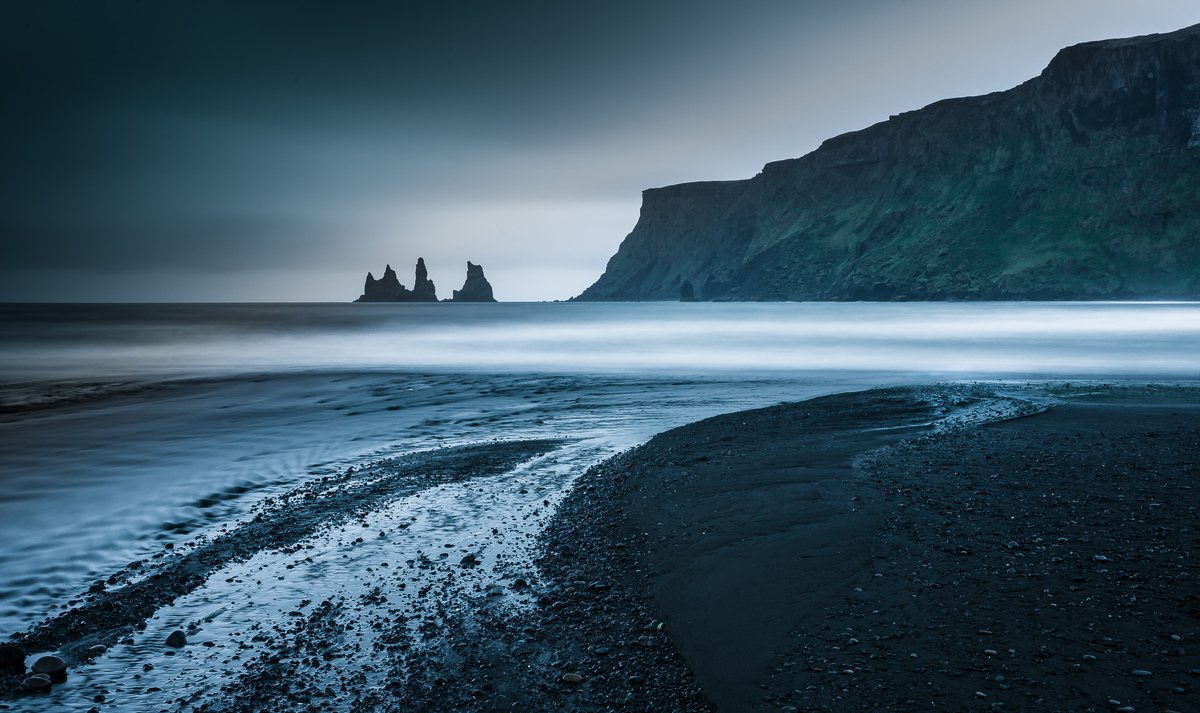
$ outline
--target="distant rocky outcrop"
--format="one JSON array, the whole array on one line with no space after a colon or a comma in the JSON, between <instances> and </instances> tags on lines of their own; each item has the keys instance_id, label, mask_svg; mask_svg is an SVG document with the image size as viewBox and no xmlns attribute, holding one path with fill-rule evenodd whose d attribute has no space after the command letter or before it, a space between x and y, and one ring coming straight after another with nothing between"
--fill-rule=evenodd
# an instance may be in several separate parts
<instances>
[{"instance_id":1,"label":"distant rocky outcrop","mask_svg":"<svg viewBox=\"0 0 1200 713\"><path fill-rule=\"evenodd\" d=\"M496 302L490 284L484 276L483 268L468 261L467 266L467 276L462 289L453 291L451 301L458 302Z\"/></svg>"},{"instance_id":2,"label":"distant rocky outcrop","mask_svg":"<svg viewBox=\"0 0 1200 713\"><path fill-rule=\"evenodd\" d=\"M414 289L410 290L400 283L390 264L386 266L383 277L377 280L368 271L363 293L355 302L438 302L434 283L430 280L423 258L418 258L415 269ZM462 289L453 291L453 298L441 301L466 302L496 302L492 292L492 287L485 277L482 267L467 261L467 277Z\"/></svg>"},{"instance_id":3,"label":"distant rocky outcrop","mask_svg":"<svg viewBox=\"0 0 1200 713\"><path fill-rule=\"evenodd\" d=\"M1040 75L1015 88L985 96L947 100L829 140L805 157L771 163L749 180L685 184L644 191L640 218L599 279L576 300L948 300L1200 298L1200 29L1199 25L1169 34L1087 43L1061 50Z\"/></svg>"},{"instance_id":4,"label":"distant rocky outcrop","mask_svg":"<svg viewBox=\"0 0 1200 713\"><path fill-rule=\"evenodd\" d=\"M387 264L383 277L377 280L368 271L363 294L355 302L438 302L434 284L429 278L423 258L419 258L416 265L414 289L410 290L400 283L394 270Z\"/></svg>"},{"instance_id":5,"label":"distant rocky outcrop","mask_svg":"<svg viewBox=\"0 0 1200 713\"><path fill-rule=\"evenodd\" d=\"M434 283L429 279L426 267L423 258L418 258L415 270L415 283L412 291L413 301L422 302L437 302L438 300Z\"/></svg>"},{"instance_id":6,"label":"distant rocky outcrop","mask_svg":"<svg viewBox=\"0 0 1200 713\"><path fill-rule=\"evenodd\" d=\"M400 283L394 270L388 263L382 278L377 281L369 271L366 278L363 295L358 298L356 302L403 302L412 301L412 293Z\"/></svg>"}]
</instances>

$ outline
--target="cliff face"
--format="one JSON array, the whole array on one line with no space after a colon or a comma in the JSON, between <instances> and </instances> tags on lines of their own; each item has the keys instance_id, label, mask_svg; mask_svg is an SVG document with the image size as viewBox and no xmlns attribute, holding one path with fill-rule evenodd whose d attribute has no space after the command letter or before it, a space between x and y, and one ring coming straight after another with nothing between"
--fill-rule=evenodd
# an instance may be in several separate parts
<instances>
[{"instance_id":1,"label":"cliff face","mask_svg":"<svg viewBox=\"0 0 1200 713\"><path fill-rule=\"evenodd\" d=\"M829 140L803 158L770 163L752 180L685 184L644 191L640 218L599 279L577 300L676 300L691 293L700 300L1101 299L1152 298L1200 298L1200 25L1169 34L1089 43L1061 50L1041 75L1011 90L979 97L947 100Z\"/></svg>"}]
</instances>

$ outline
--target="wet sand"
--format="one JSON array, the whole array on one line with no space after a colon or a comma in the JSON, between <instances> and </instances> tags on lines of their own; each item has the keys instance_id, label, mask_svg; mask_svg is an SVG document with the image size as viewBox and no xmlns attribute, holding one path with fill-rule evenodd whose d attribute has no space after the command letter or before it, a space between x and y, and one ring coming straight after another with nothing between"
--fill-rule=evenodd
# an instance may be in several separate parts
<instances>
[{"instance_id":1,"label":"wet sand","mask_svg":"<svg viewBox=\"0 0 1200 713\"><path fill-rule=\"evenodd\" d=\"M523 527L493 534L450 556L390 556L343 595L279 604L280 616L246 632L222 632L209 617L188 626L189 647L139 656L158 667L121 688L79 687L79 700L99 709L153 698L156 705L196 711L274 709L388 711L1197 710L1199 591L1195 581L1200 392L1183 388L991 388L954 386L868 390L710 418L660 434L580 475L561 503L531 492L521 521L555 512L533 542L532 559L512 558ZM371 523L397 489L421 491L416 477L431 469L452 480L511 479L499 488L525 494L520 468L561 458L546 441L480 446L494 466L442 465L420 459L377 463L396 472L389 486L345 502L339 483L358 475L352 468L319 493L320 521L361 520L382 553L399 544L404 525ZM269 525L230 540L259 553L246 574L328 566L277 539L312 508L266 510ZM90 619L63 617L27 634L31 648L77 651L100 638L74 627ZM129 612L118 589L95 598L113 606L104 642L139 631L147 613ZM171 690L171 665L221 669L221 689ZM336 542L317 546L336 558L371 545L334 529ZM37 708L36 697L12 701L20 710Z\"/></svg>"},{"instance_id":2,"label":"wet sand","mask_svg":"<svg viewBox=\"0 0 1200 713\"><path fill-rule=\"evenodd\" d=\"M624 539L638 544L650 575L648 593L697 683L718 711L781 710L1196 710L1200 699L1200 589L1196 585L1198 502L1192 490L1200 484L1200 400L1192 389L1065 390L1046 412L1003 422L934 431L917 423L934 420L984 394L949 399L935 391L888 390L836 396L707 420L665 433L580 481L594 491L579 491L563 505L576 534L586 535L592 522L619 524Z\"/></svg>"}]
</instances>

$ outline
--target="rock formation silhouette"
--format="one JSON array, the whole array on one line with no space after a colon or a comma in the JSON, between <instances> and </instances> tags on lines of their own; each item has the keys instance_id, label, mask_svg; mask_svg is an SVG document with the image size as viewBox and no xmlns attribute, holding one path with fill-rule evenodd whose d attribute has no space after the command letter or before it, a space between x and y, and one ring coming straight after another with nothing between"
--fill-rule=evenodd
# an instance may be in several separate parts
<instances>
[{"instance_id":1,"label":"rock formation silhouette","mask_svg":"<svg viewBox=\"0 0 1200 713\"><path fill-rule=\"evenodd\" d=\"M468 261L467 266L467 276L462 289L453 291L451 301L458 302L496 302L490 284L484 276L483 268Z\"/></svg>"}]
</instances>

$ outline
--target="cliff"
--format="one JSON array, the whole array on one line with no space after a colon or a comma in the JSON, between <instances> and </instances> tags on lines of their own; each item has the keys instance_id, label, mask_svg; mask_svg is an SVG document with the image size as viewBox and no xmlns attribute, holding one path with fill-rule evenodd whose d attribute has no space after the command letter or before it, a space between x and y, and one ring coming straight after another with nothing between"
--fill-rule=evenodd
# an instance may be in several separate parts
<instances>
[{"instance_id":1,"label":"cliff","mask_svg":"<svg viewBox=\"0 0 1200 713\"><path fill-rule=\"evenodd\" d=\"M805 300L1085 299L1196 298L1200 295L1200 33L1199 25L1169 34L1087 43L1061 50L1040 75L1011 90L978 97L947 100L829 140L805 157L771 163L749 180L684 184L644 191L640 218L599 279L576 300Z\"/></svg>"},{"instance_id":2,"label":"cliff","mask_svg":"<svg viewBox=\"0 0 1200 713\"><path fill-rule=\"evenodd\" d=\"M462 289L452 291L452 302L496 302L490 284L484 275L483 267L467 261L467 276Z\"/></svg>"}]
</instances>

